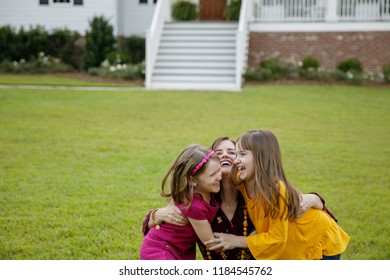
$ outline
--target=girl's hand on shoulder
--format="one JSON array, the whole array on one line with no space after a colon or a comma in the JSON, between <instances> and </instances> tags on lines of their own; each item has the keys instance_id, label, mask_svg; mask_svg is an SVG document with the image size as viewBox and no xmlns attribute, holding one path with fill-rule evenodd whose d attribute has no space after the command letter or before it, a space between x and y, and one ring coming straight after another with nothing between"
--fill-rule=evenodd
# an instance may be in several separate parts
<instances>
[{"instance_id":1,"label":"girl's hand on shoulder","mask_svg":"<svg viewBox=\"0 0 390 280\"><path fill-rule=\"evenodd\" d=\"M323 208L323 204L320 198L315 194L302 194L301 200L300 203L300 209L298 214L298 218L308 211L311 208L321 209Z\"/></svg>"},{"instance_id":2,"label":"girl's hand on shoulder","mask_svg":"<svg viewBox=\"0 0 390 280\"><path fill-rule=\"evenodd\" d=\"M180 226L184 226L188 224L189 223L188 219L184 216L182 214L178 207L172 204L170 204L162 208L158 209L155 213L155 220L160 223L164 222L166 223L175 225Z\"/></svg>"}]
</instances>

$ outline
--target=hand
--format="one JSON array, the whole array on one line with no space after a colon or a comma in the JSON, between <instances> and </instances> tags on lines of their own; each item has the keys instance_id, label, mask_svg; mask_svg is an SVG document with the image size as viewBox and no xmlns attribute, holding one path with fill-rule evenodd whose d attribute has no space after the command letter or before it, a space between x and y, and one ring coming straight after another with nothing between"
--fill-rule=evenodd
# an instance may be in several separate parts
<instances>
[{"instance_id":1,"label":"hand","mask_svg":"<svg viewBox=\"0 0 390 280\"><path fill-rule=\"evenodd\" d=\"M214 233L215 238L207 241L204 243L209 250L218 250L222 251L229 250L236 248L247 248L246 238L243 236L239 236L231 234L219 233Z\"/></svg>"},{"instance_id":2,"label":"hand","mask_svg":"<svg viewBox=\"0 0 390 280\"><path fill-rule=\"evenodd\" d=\"M297 218L298 218L308 211L311 208L323 209L323 204L320 198L315 194L302 194L302 196L300 202L300 207Z\"/></svg>"},{"instance_id":3,"label":"hand","mask_svg":"<svg viewBox=\"0 0 390 280\"><path fill-rule=\"evenodd\" d=\"M184 216L182 214L178 207L172 204L170 204L166 206L166 207L158 209L154 214L154 220L159 223L163 222L179 226L184 226L188 224L189 223L188 219Z\"/></svg>"}]
</instances>

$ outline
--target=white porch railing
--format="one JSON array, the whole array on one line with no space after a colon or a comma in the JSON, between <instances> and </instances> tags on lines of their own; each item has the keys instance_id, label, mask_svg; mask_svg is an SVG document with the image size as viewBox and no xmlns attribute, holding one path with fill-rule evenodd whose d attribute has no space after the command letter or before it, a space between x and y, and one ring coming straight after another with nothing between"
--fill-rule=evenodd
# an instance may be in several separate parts
<instances>
[{"instance_id":1,"label":"white porch railing","mask_svg":"<svg viewBox=\"0 0 390 280\"><path fill-rule=\"evenodd\" d=\"M254 21L259 22L314 22L337 21L385 21L390 20L390 0L253 0Z\"/></svg>"},{"instance_id":2,"label":"white porch railing","mask_svg":"<svg viewBox=\"0 0 390 280\"><path fill-rule=\"evenodd\" d=\"M239 19L238 28L236 35L236 74L235 72L236 87L238 90L241 89L242 81L242 75L245 70L247 61L248 36L249 30L248 23L251 19L252 13L253 15L252 9L251 0L242 0L241 5L240 15Z\"/></svg>"},{"instance_id":3,"label":"white porch railing","mask_svg":"<svg viewBox=\"0 0 390 280\"><path fill-rule=\"evenodd\" d=\"M150 29L147 30L146 35L146 47L145 70L145 84L146 88L150 88L152 80L152 72L154 68L155 63L162 33L164 27L164 23L171 20L171 14L170 1L157 1L157 3L154 14Z\"/></svg>"}]
</instances>

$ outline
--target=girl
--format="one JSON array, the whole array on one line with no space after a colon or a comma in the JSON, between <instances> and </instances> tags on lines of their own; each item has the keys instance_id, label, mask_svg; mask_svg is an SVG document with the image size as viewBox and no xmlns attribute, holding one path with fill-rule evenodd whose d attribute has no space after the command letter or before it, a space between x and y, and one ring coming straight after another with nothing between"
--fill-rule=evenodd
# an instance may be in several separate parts
<instances>
[{"instance_id":1,"label":"girl","mask_svg":"<svg viewBox=\"0 0 390 280\"><path fill-rule=\"evenodd\" d=\"M160 224L155 222L155 225L144 238L141 246L140 255L140 260L156 260L160 259L169 260L190 260L196 258L196 243L198 239L202 242L212 239L213 235L210 224L214 218L219 206L212 194L220 191L221 171L220 164L217 156L214 151L211 151L198 145L191 145L181 152L181 153L169 169L162 182L162 196L172 200L182 213L189 220L190 224L183 226L179 226L166 223ZM170 176L170 190L165 192L166 182ZM152 212L149 219L154 220L154 213Z\"/></svg>"},{"instance_id":2,"label":"girl","mask_svg":"<svg viewBox=\"0 0 390 280\"><path fill-rule=\"evenodd\" d=\"M283 169L280 149L277 139L271 131L259 130L250 131L239 137L236 146L237 156L233 173L233 181L240 182L240 189L245 199L250 217L255 226L256 232L253 236L244 237L222 234L215 234L217 238L206 243L211 244L218 242L219 244L208 249L230 249L236 247L248 247L253 255L257 259L340 259L340 255L346 248L350 238L325 211L311 208L300 217L299 210L299 203L301 199L301 194L288 180Z\"/></svg>"}]
</instances>

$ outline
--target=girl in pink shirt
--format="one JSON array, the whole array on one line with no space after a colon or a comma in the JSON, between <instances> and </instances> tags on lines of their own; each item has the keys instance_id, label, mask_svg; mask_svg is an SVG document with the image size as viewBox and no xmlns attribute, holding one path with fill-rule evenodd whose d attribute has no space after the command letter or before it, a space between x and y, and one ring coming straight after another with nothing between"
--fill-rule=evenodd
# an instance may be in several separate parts
<instances>
[{"instance_id":1,"label":"girl in pink shirt","mask_svg":"<svg viewBox=\"0 0 390 280\"><path fill-rule=\"evenodd\" d=\"M144 238L140 251L140 260L187 260L196 259L196 243L199 239L202 243L214 238L212 230L210 225L215 216L219 206L214 198L213 194L219 192L220 188L220 182L222 177L220 163L218 157L214 152L199 145L191 145L183 150L176 160L168 170L162 182L162 196L171 200L181 211L183 215L187 217L191 224L185 226L181 226L165 223L155 225ZM166 183L170 177L169 184L170 190L166 192ZM153 211L150 218L153 219Z\"/></svg>"}]
</instances>

